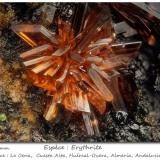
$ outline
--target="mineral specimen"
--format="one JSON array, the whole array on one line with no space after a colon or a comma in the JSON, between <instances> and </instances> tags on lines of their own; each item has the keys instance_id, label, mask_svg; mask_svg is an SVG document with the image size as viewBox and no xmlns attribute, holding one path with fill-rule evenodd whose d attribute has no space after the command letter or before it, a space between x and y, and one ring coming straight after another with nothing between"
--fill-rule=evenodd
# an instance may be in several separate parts
<instances>
[{"instance_id":1,"label":"mineral specimen","mask_svg":"<svg viewBox=\"0 0 160 160\"><path fill-rule=\"evenodd\" d=\"M158 4L154 4L152 3L148 4L149 6L147 7L145 3L140 4L136 3L132 4L133 3L122 3L124 4L117 3L113 3L112 6L116 11L120 13L129 24L136 29L143 39L151 46L157 46L155 45L159 44L159 32L160 34L159 27L159 16L157 11L155 9L154 13L153 10L152 6L157 6L158 9ZM138 12L133 12L133 10L138 10Z\"/></svg>"},{"instance_id":2,"label":"mineral specimen","mask_svg":"<svg viewBox=\"0 0 160 160\"><path fill-rule=\"evenodd\" d=\"M68 110L72 112L78 111L82 113L86 128L89 135L99 135L98 122L94 114L90 104L92 104L102 115L106 110L106 102L112 102L113 106L116 111L126 111L125 105L119 90L118 83L118 78L120 74L117 69L127 67L127 66L131 59L135 57L141 43L140 41L130 42L125 42L117 43L115 33L112 26L110 13L108 7L104 5L86 6L81 21L80 29L75 32L75 29L72 24L67 21L63 21L60 17L58 20L58 33L53 33L40 25L22 24L16 25L12 27L13 31L32 47L32 49L21 54L20 56L24 61L24 66L26 66L26 70L29 80L35 85L48 91L48 95L53 96L51 104L47 108L44 114L45 119L49 121L57 117L58 103L61 103Z\"/></svg>"}]
</instances>

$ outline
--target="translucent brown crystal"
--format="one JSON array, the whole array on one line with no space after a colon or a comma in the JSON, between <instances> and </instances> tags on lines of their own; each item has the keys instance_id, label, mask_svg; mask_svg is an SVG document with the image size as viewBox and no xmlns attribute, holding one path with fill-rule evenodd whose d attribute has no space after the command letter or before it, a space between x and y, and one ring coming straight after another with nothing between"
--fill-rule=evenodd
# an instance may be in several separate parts
<instances>
[{"instance_id":1,"label":"translucent brown crystal","mask_svg":"<svg viewBox=\"0 0 160 160\"><path fill-rule=\"evenodd\" d=\"M22 24L13 26L13 31L32 47L34 48L19 55L24 61L23 63L27 70L28 78L34 85L42 88L48 91L48 95L53 96L52 102L46 109L44 115L45 119L49 121L55 118L57 113L58 103L61 103L68 110L72 112L82 112L82 116L84 120L87 131L89 135L99 135L98 122L91 108L91 104L102 114L107 110L106 102L111 102L115 110L125 110L125 106L118 87L118 78L120 75L117 69L127 67L127 66L131 59L135 57L140 46L141 42L117 43L114 35L114 31L111 24L111 18L109 10L106 6L96 6L96 9L94 8L87 12L83 17L83 24L78 28L81 28L77 34L74 33L74 29L70 23L59 18L58 23L58 33L53 33L40 25L35 25Z\"/></svg>"}]
</instances>

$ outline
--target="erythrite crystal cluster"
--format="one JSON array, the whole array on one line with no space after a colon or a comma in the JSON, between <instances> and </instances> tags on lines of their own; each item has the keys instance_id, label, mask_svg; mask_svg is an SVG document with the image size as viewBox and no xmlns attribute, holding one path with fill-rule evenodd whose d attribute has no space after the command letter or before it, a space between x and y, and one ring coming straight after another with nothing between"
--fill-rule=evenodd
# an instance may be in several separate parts
<instances>
[{"instance_id":1,"label":"erythrite crystal cluster","mask_svg":"<svg viewBox=\"0 0 160 160\"><path fill-rule=\"evenodd\" d=\"M91 103L102 115L106 110L106 102L111 102L115 111L125 111L125 105L119 90L118 83L118 78L120 75L117 69L126 67L132 58L136 56L136 53L140 46L141 42L137 41L133 42L116 42L116 36L112 24L110 13L108 7L99 5L95 7L86 7L84 12L81 17L81 23L78 31L74 28L72 23L65 21L58 17L58 31L54 33L40 25L22 24L16 25L12 27L13 31L33 48L19 55L24 61L23 63L26 68L28 78L34 85L42 88L48 91L48 95L52 96L52 102L47 108L44 114L45 119L49 121L57 117L58 103L62 104L68 110L72 112L81 112L87 131L89 135L99 135L98 122L91 108ZM75 21L79 21L75 17Z\"/></svg>"}]
</instances>

